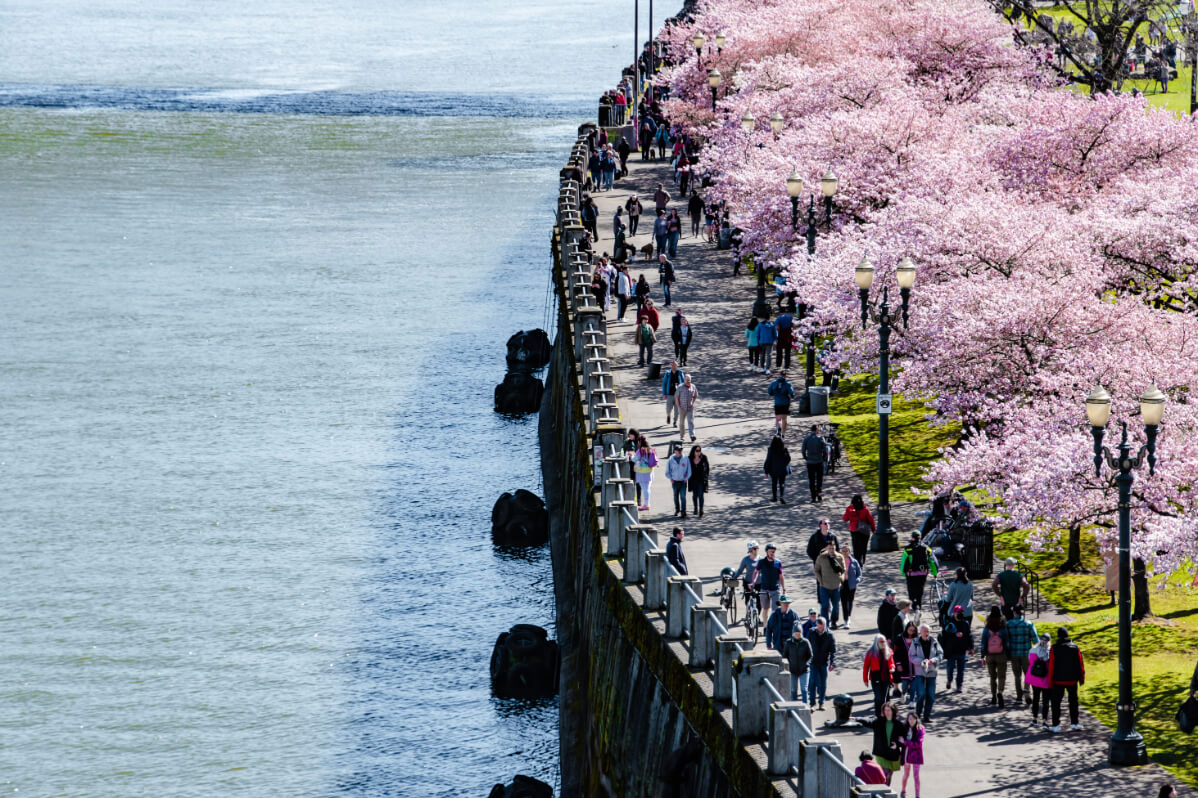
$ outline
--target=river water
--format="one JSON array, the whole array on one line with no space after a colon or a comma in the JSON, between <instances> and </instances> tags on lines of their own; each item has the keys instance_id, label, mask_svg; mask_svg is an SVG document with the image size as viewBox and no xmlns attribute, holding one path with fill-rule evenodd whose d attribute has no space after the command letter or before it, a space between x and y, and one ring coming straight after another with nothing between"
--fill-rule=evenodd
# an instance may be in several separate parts
<instances>
[{"instance_id":1,"label":"river water","mask_svg":"<svg viewBox=\"0 0 1198 798\"><path fill-rule=\"evenodd\" d=\"M158 2L10 0L0 4L0 521L4 539L0 650L0 791L35 796L486 795L490 785L521 772L556 781L557 705L495 700L489 693L488 657L496 635L516 621L553 626L548 551L502 552L489 543L489 509L501 491L540 485L534 418L510 421L490 411L509 334L549 322L549 238L558 169L596 96L631 58L631 4L623 0L330 2Z\"/></svg>"}]
</instances>

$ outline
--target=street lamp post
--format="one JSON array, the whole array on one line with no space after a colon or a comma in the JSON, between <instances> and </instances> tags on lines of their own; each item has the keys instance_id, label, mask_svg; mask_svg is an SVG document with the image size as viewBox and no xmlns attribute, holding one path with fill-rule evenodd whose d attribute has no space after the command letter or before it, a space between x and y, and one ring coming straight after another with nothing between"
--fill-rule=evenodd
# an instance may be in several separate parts
<instances>
[{"instance_id":1,"label":"street lamp post","mask_svg":"<svg viewBox=\"0 0 1198 798\"><path fill-rule=\"evenodd\" d=\"M816 226L814 204L814 194L812 194L810 199L806 233L808 255L811 256L815 254L817 233Z\"/></svg>"},{"instance_id":2,"label":"street lamp post","mask_svg":"<svg viewBox=\"0 0 1198 798\"><path fill-rule=\"evenodd\" d=\"M1119 473L1114 478L1119 490L1118 509L1119 537L1119 694L1117 708L1117 727L1109 742L1109 763L1114 766L1142 765L1147 762L1146 747L1142 737L1135 727L1135 708L1132 685L1131 621L1130 511L1131 493L1134 480L1132 471L1147 461L1150 476L1154 473L1157 431L1162 417L1166 396L1153 384L1140 398L1141 415L1144 421L1147 442L1134 457L1128 439L1126 422L1121 422L1122 432L1117 458L1102 443L1106 425L1111 412L1111 397L1100 385L1084 400L1093 438L1095 474L1099 476L1104 459L1110 469Z\"/></svg>"},{"instance_id":3,"label":"street lamp post","mask_svg":"<svg viewBox=\"0 0 1198 798\"><path fill-rule=\"evenodd\" d=\"M879 324L880 347L879 352L879 371L880 379L877 407L879 422L879 464L877 518L876 530L871 540L870 548L877 553L898 550L897 534L891 523L889 491L889 417L891 410L891 397L889 391L890 332L900 315L891 312L888 297L888 286L884 288L882 301L875 311L869 300L869 292L875 277L874 268L864 256L854 272L860 298L862 326L866 328L870 319ZM901 317L903 328L907 328L910 293L915 280L916 268L909 258L904 258L896 270L901 299Z\"/></svg>"},{"instance_id":4,"label":"street lamp post","mask_svg":"<svg viewBox=\"0 0 1198 798\"><path fill-rule=\"evenodd\" d=\"M722 31L717 33L714 41L717 47L717 55L722 54L722 48L726 41L726 34Z\"/></svg>"},{"instance_id":5,"label":"street lamp post","mask_svg":"<svg viewBox=\"0 0 1198 798\"><path fill-rule=\"evenodd\" d=\"M700 66L702 65L702 51L706 40L704 36L701 32L696 32L692 40L692 42L695 48L697 56L697 60Z\"/></svg>"},{"instance_id":6,"label":"street lamp post","mask_svg":"<svg viewBox=\"0 0 1198 798\"><path fill-rule=\"evenodd\" d=\"M820 181L821 192L824 198L825 214L825 223L830 229L833 198L837 191L838 185L838 179L830 168Z\"/></svg>"},{"instance_id":7,"label":"street lamp post","mask_svg":"<svg viewBox=\"0 0 1198 798\"><path fill-rule=\"evenodd\" d=\"M716 104L718 88L722 80L722 76L718 69L713 68L708 73L708 80L711 91L712 103L711 105L713 113L716 109Z\"/></svg>"},{"instance_id":8,"label":"street lamp post","mask_svg":"<svg viewBox=\"0 0 1198 798\"><path fill-rule=\"evenodd\" d=\"M792 210L792 231L797 231L800 198L805 183L796 171L792 171L786 182L787 191L791 202Z\"/></svg>"}]
</instances>

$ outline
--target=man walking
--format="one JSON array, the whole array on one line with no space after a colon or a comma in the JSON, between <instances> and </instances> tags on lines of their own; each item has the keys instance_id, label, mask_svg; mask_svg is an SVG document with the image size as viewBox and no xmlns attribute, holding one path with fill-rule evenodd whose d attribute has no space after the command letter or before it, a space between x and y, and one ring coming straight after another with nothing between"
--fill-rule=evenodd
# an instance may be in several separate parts
<instances>
[{"instance_id":1,"label":"man walking","mask_svg":"<svg viewBox=\"0 0 1198 798\"><path fill-rule=\"evenodd\" d=\"M693 385L690 374L686 374L682 385L678 387L675 394L676 410L676 416L679 432L679 437L682 438L684 431L684 426L688 428L691 442L696 441L694 418L694 411L698 396L697 387Z\"/></svg>"},{"instance_id":2,"label":"man walking","mask_svg":"<svg viewBox=\"0 0 1198 798\"><path fill-rule=\"evenodd\" d=\"M952 688L955 671L956 674L956 693L962 693L963 675L967 658L973 654L974 644L969 620L965 617L963 609L959 604L952 608L951 617L944 626L940 637L947 667L946 689Z\"/></svg>"},{"instance_id":3,"label":"man walking","mask_svg":"<svg viewBox=\"0 0 1198 798\"><path fill-rule=\"evenodd\" d=\"M685 519L687 502L686 491L688 481L691 477L692 471L690 460L683 456L681 445L675 445L672 456L667 459L666 468L666 476L671 482L674 504L674 515Z\"/></svg>"},{"instance_id":4,"label":"man walking","mask_svg":"<svg viewBox=\"0 0 1198 798\"><path fill-rule=\"evenodd\" d=\"M909 599L916 611L920 610L925 584L929 575L936 576L938 572L938 565L935 557L929 548L921 543L920 532L912 532L910 544L904 548L900 566L900 571L906 579Z\"/></svg>"},{"instance_id":5,"label":"man walking","mask_svg":"<svg viewBox=\"0 0 1198 798\"><path fill-rule=\"evenodd\" d=\"M908 646L908 652L913 674L912 691L915 701L915 712L922 717L924 723L928 723L935 698L938 667L945 657L940 643L930 635L930 625L922 624L919 628L919 634Z\"/></svg>"},{"instance_id":6,"label":"man walking","mask_svg":"<svg viewBox=\"0 0 1198 798\"><path fill-rule=\"evenodd\" d=\"M681 546L684 535L684 529L678 526L673 528L671 537L666 546L666 552L667 560L680 575L687 575L688 573L685 556L682 551Z\"/></svg>"},{"instance_id":7,"label":"man walking","mask_svg":"<svg viewBox=\"0 0 1198 798\"><path fill-rule=\"evenodd\" d=\"M776 427L781 435L785 435L790 408L790 404L795 394L794 388L787 378L787 374L784 370L779 372L778 377L768 386L767 393L773 398Z\"/></svg>"},{"instance_id":8,"label":"man walking","mask_svg":"<svg viewBox=\"0 0 1198 798\"><path fill-rule=\"evenodd\" d=\"M828 672L834 670L835 662L836 643L833 634L826 626L826 619L820 616L817 620L816 631L809 636L813 654L811 663L809 681L809 704L814 705L818 703L817 710L822 711L826 696Z\"/></svg>"},{"instance_id":9,"label":"man walking","mask_svg":"<svg viewBox=\"0 0 1198 798\"><path fill-rule=\"evenodd\" d=\"M831 540L817 558L814 566L816 579L818 584L818 596L821 614L829 620L831 629L837 629L839 614L840 591L843 585L846 570L843 557L836 551L836 540Z\"/></svg>"},{"instance_id":10,"label":"man walking","mask_svg":"<svg viewBox=\"0 0 1198 798\"><path fill-rule=\"evenodd\" d=\"M663 375L661 391L666 407L667 415L666 424L673 423L673 418L675 406L675 395L678 387L683 384L685 376L678 366L677 361L671 361L669 370Z\"/></svg>"},{"instance_id":11,"label":"man walking","mask_svg":"<svg viewBox=\"0 0 1198 798\"><path fill-rule=\"evenodd\" d=\"M616 283L616 288L618 311L617 321L623 321L626 309L632 297L632 284L630 275L626 267L620 266Z\"/></svg>"},{"instance_id":12,"label":"man walking","mask_svg":"<svg viewBox=\"0 0 1198 798\"><path fill-rule=\"evenodd\" d=\"M668 260L665 254L659 254L658 258L659 264L659 281L665 301L663 306L668 307L671 305L671 287L675 281L675 274L672 262Z\"/></svg>"},{"instance_id":13,"label":"man walking","mask_svg":"<svg viewBox=\"0 0 1198 798\"><path fill-rule=\"evenodd\" d=\"M809 666L813 654L810 642L804 635L801 626L796 623L793 628L791 637L787 639L783 651L783 655L787 662L790 675L791 690L790 695L790 701L803 700L807 699L808 688Z\"/></svg>"},{"instance_id":14,"label":"man walking","mask_svg":"<svg viewBox=\"0 0 1198 798\"><path fill-rule=\"evenodd\" d=\"M783 312L776 317L775 324L777 339L775 361L775 368L790 368L791 354L793 346L793 331L794 317L788 312Z\"/></svg>"},{"instance_id":15,"label":"man walking","mask_svg":"<svg viewBox=\"0 0 1198 798\"><path fill-rule=\"evenodd\" d=\"M670 199L669 194L665 191L662 183L658 183L653 197L655 208L659 216L663 215Z\"/></svg>"},{"instance_id":16,"label":"man walking","mask_svg":"<svg viewBox=\"0 0 1198 798\"><path fill-rule=\"evenodd\" d=\"M799 620L797 615L791 608L790 598L784 594L779 596L778 603L778 610L771 615L769 621L766 625L766 646L783 653L785 642L791 638L794 630L799 627Z\"/></svg>"},{"instance_id":17,"label":"man walking","mask_svg":"<svg viewBox=\"0 0 1198 798\"><path fill-rule=\"evenodd\" d=\"M819 435L817 426L813 425L808 436L805 437L802 443L802 452L807 468L812 503L822 502L822 485L825 466L827 458L827 448L823 438Z\"/></svg>"},{"instance_id":18,"label":"man walking","mask_svg":"<svg viewBox=\"0 0 1198 798\"><path fill-rule=\"evenodd\" d=\"M888 639L892 639L892 630L895 620L899 615L900 611L896 604L896 591L892 588L887 588L884 597L877 614L877 624L878 632Z\"/></svg>"},{"instance_id":19,"label":"man walking","mask_svg":"<svg viewBox=\"0 0 1198 798\"><path fill-rule=\"evenodd\" d=\"M767 319L761 319L758 324L757 329L757 338L761 361L761 373L765 374L769 372L769 367L771 351L777 336L775 324Z\"/></svg>"},{"instance_id":20,"label":"man walking","mask_svg":"<svg viewBox=\"0 0 1198 798\"><path fill-rule=\"evenodd\" d=\"M779 596L779 592L785 590L785 580L781 561L776 559L776 546L770 542L766 547L766 556L758 562L753 584L760 591L761 609L763 622L768 622L769 613Z\"/></svg>"},{"instance_id":21,"label":"man walking","mask_svg":"<svg viewBox=\"0 0 1198 798\"><path fill-rule=\"evenodd\" d=\"M1009 657L1012 668L1016 692L1016 704L1022 702L1026 696L1026 703L1031 704L1031 689L1026 690L1023 682L1028 666L1029 652L1036 644L1039 635L1033 624L1025 619L1023 604L1016 604L1013 608L1013 617L1006 623L1009 636Z\"/></svg>"},{"instance_id":22,"label":"man walking","mask_svg":"<svg viewBox=\"0 0 1198 798\"><path fill-rule=\"evenodd\" d=\"M1062 697L1067 693L1071 728L1076 731L1084 729L1079 721L1078 686L1084 685L1085 677L1084 661L1079 649L1070 639L1068 629L1061 626L1058 630L1058 642L1050 649L1048 678L1052 685L1052 733L1060 733L1060 715Z\"/></svg>"},{"instance_id":23,"label":"man walking","mask_svg":"<svg viewBox=\"0 0 1198 798\"><path fill-rule=\"evenodd\" d=\"M1013 557L1008 557L1004 563L1004 569L997 574L992 583L992 587L999 599L1003 614L1009 621L1013 616L1013 608L1018 604L1026 605L1030 584L1017 569L1017 560Z\"/></svg>"}]
</instances>

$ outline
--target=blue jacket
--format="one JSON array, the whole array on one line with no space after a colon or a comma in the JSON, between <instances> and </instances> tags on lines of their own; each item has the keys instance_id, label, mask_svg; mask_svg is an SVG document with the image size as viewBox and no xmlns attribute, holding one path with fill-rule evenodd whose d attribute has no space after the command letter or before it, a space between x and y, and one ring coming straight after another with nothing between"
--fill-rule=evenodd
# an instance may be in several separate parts
<instances>
[{"instance_id":1,"label":"blue jacket","mask_svg":"<svg viewBox=\"0 0 1198 798\"><path fill-rule=\"evenodd\" d=\"M858 561L845 551L846 563L846 585L851 591L856 589L862 573L862 568Z\"/></svg>"},{"instance_id":2,"label":"blue jacket","mask_svg":"<svg viewBox=\"0 0 1198 798\"><path fill-rule=\"evenodd\" d=\"M676 392L677 386L684 383L685 375L681 369L674 373L667 369L663 373L661 392L663 396L671 396ZM669 385L672 374L674 375L675 381L673 386Z\"/></svg>"},{"instance_id":3,"label":"blue jacket","mask_svg":"<svg viewBox=\"0 0 1198 798\"><path fill-rule=\"evenodd\" d=\"M777 610L771 613L765 632L767 646L781 652L785 641L791 638L795 625L798 621L798 616L791 608L784 612Z\"/></svg>"},{"instance_id":4,"label":"blue jacket","mask_svg":"<svg viewBox=\"0 0 1198 798\"><path fill-rule=\"evenodd\" d=\"M983 630L981 641L981 655L990 654L988 645L990 637L994 634L987 625ZM1005 627L997 633L1003 643L1003 649L1002 654L1009 656L1010 648L1010 635Z\"/></svg>"},{"instance_id":5,"label":"blue jacket","mask_svg":"<svg viewBox=\"0 0 1198 798\"><path fill-rule=\"evenodd\" d=\"M777 338L774 322L763 321L758 324L757 331L757 339L759 345L773 344Z\"/></svg>"},{"instance_id":6,"label":"blue jacket","mask_svg":"<svg viewBox=\"0 0 1198 798\"><path fill-rule=\"evenodd\" d=\"M768 394L773 396L775 406L788 405L795 396L795 392L790 382L782 377L778 377L769 386L767 390Z\"/></svg>"}]
</instances>

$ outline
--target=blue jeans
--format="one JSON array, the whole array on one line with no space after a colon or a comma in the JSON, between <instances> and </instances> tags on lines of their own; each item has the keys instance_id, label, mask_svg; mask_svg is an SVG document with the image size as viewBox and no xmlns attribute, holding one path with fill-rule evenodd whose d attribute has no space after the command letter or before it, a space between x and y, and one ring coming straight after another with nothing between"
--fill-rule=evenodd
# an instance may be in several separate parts
<instances>
[{"instance_id":1,"label":"blue jeans","mask_svg":"<svg viewBox=\"0 0 1198 798\"><path fill-rule=\"evenodd\" d=\"M670 283L661 280L661 286L664 298L664 305L668 307L671 303L671 296Z\"/></svg>"},{"instance_id":2,"label":"blue jeans","mask_svg":"<svg viewBox=\"0 0 1198 798\"><path fill-rule=\"evenodd\" d=\"M791 687L790 696L790 700L793 701L801 700L806 701L808 692L809 672L801 674L790 674L790 681Z\"/></svg>"},{"instance_id":3,"label":"blue jeans","mask_svg":"<svg viewBox=\"0 0 1198 798\"><path fill-rule=\"evenodd\" d=\"M951 688L954 676L954 671L956 671L956 687L962 688L963 676L965 668L967 656L965 653L960 655L946 658L947 677L946 682L946 689Z\"/></svg>"},{"instance_id":4,"label":"blue jeans","mask_svg":"<svg viewBox=\"0 0 1198 798\"><path fill-rule=\"evenodd\" d=\"M655 235L656 245L656 254L660 255L666 253L667 240L668 236L663 234L664 235Z\"/></svg>"},{"instance_id":5,"label":"blue jeans","mask_svg":"<svg viewBox=\"0 0 1198 798\"><path fill-rule=\"evenodd\" d=\"M673 481L672 485L675 513L680 513L685 514L687 509L686 498L687 482L683 481Z\"/></svg>"},{"instance_id":6,"label":"blue jeans","mask_svg":"<svg viewBox=\"0 0 1198 798\"><path fill-rule=\"evenodd\" d=\"M676 251L680 236L680 231L675 231L667 235L669 249L668 254L672 257L676 255Z\"/></svg>"},{"instance_id":7,"label":"blue jeans","mask_svg":"<svg viewBox=\"0 0 1198 798\"><path fill-rule=\"evenodd\" d=\"M839 613L839 603L840 589L829 590L819 585L818 592L819 601L822 615L830 625L838 623Z\"/></svg>"},{"instance_id":8,"label":"blue jeans","mask_svg":"<svg viewBox=\"0 0 1198 798\"><path fill-rule=\"evenodd\" d=\"M936 676L934 672L931 676L917 676L912 681L912 689L915 700L915 712L925 718L929 717L934 703L936 691Z\"/></svg>"},{"instance_id":9,"label":"blue jeans","mask_svg":"<svg viewBox=\"0 0 1198 798\"><path fill-rule=\"evenodd\" d=\"M606 190L611 190L613 186L615 174L615 170L603 170L603 185Z\"/></svg>"},{"instance_id":10,"label":"blue jeans","mask_svg":"<svg viewBox=\"0 0 1198 798\"><path fill-rule=\"evenodd\" d=\"M811 705L822 704L825 700L827 687L828 669L826 665L820 666L812 664L809 668L809 686L808 699L807 703Z\"/></svg>"}]
</instances>

